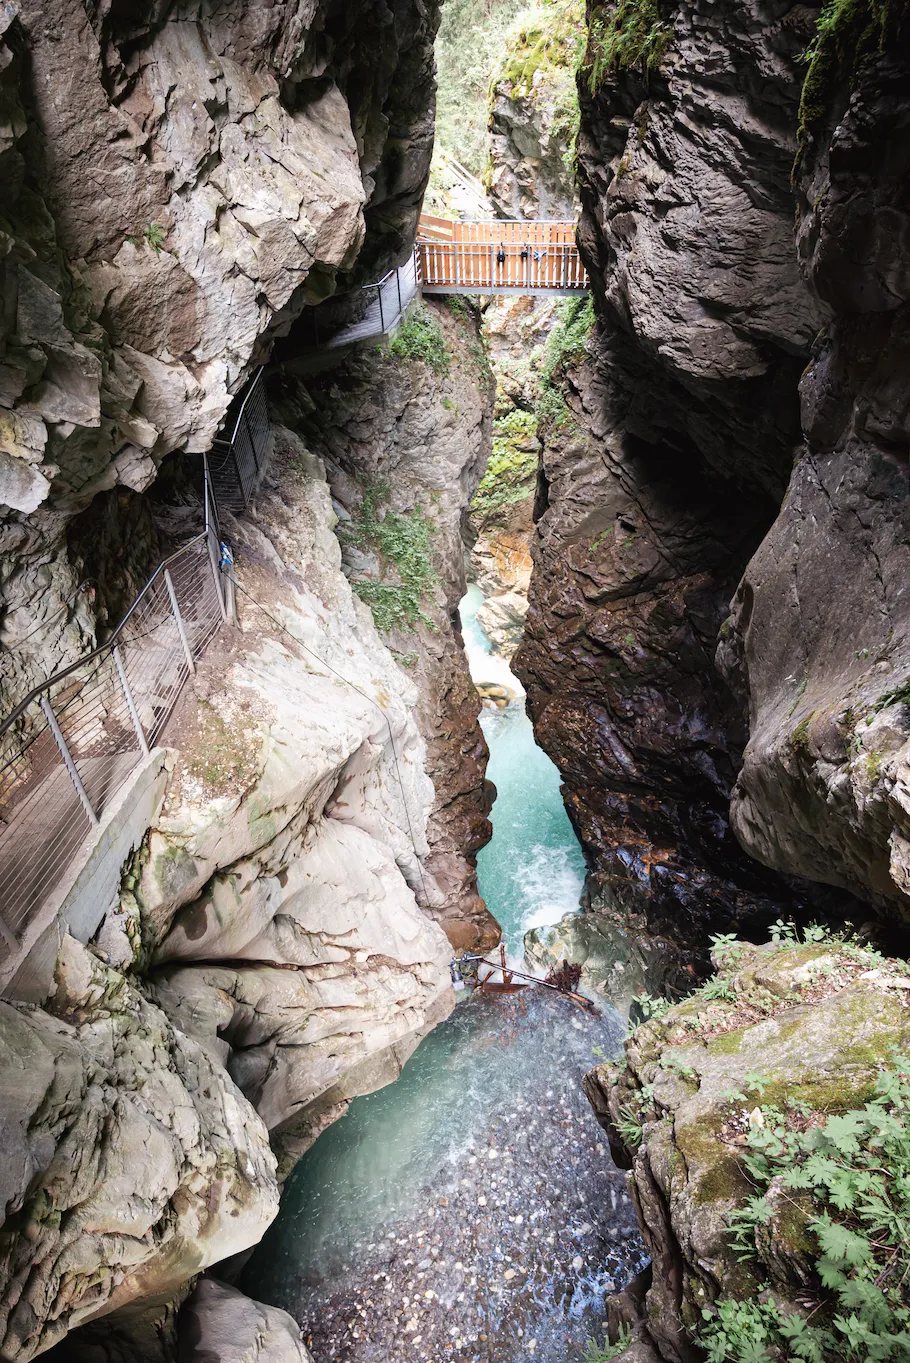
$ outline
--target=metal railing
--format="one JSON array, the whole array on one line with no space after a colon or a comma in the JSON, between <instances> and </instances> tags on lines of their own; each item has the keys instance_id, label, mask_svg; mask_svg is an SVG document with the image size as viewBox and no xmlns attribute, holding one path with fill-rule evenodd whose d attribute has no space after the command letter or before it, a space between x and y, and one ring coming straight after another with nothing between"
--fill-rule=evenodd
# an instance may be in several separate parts
<instances>
[{"instance_id":1,"label":"metal railing","mask_svg":"<svg viewBox=\"0 0 910 1363\"><path fill-rule=\"evenodd\" d=\"M55 674L23 699L0 729L0 960L19 950L23 932L44 900L60 885L87 837L98 825L126 780L156 745L201 651L227 616L229 606L214 504L206 481L204 530L159 565L109 639L86 657Z\"/></svg>"},{"instance_id":2,"label":"metal railing","mask_svg":"<svg viewBox=\"0 0 910 1363\"><path fill-rule=\"evenodd\" d=\"M575 223L566 221L494 220L464 223L423 215L420 220L417 246L424 293L513 294L578 294L586 291L590 285L575 242Z\"/></svg>"},{"instance_id":3,"label":"metal railing","mask_svg":"<svg viewBox=\"0 0 910 1363\"><path fill-rule=\"evenodd\" d=\"M209 459L209 471L215 498L218 505L235 510L245 510L257 486L267 460L271 435L268 406L262 367L256 372L239 400L239 407L228 437L214 440Z\"/></svg>"},{"instance_id":4,"label":"metal railing","mask_svg":"<svg viewBox=\"0 0 910 1363\"><path fill-rule=\"evenodd\" d=\"M416 251L402 266L391 270L378 281L363 287L364 308L361 317L334 330L324 325L320 327L318 309L313 310L312 317L314 341L320 349L327 350L344 346L363 339L387 334L395 329L420 287L419 264Z\"/></svg>"}]
</instances>

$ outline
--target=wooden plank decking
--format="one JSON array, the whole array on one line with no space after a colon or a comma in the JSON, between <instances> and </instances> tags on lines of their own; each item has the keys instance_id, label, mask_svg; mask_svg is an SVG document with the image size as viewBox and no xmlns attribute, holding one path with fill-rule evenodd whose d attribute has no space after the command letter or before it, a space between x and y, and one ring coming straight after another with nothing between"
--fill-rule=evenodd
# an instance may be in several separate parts
<instances>
[{"instance_id":1,"label":"wooden plank decking","mask_svg":"<svg viewBox=\"0 0 910 1363\"><path fill-rule=\"evenodd\" d=\"M509 221L493 219L479 222L455 222L429 215L420 216L417 245L423 293L576 294L588 290L588 280L576 247L574 221Z\"/></svg>"}]
</instances>

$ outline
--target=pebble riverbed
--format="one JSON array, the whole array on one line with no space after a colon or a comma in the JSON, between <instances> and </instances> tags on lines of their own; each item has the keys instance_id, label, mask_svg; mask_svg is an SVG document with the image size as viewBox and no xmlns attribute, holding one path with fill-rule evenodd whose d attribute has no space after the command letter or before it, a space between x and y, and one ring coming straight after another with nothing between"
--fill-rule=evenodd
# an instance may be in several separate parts
<instances>
[{"instance_id":1,"label":"pebble riverbed","mask_svg":"<svg viewBox=\"0 0 910 1363\"><path fill-rule=\"evenodd\" d=\"M523 1000L482 998L467 1002L425 1041L398 1084L356 1103L351 1115L325 1133L291 1178L278 1222L257 1252L244 1286L255 1295L286 1308L299 1320L316 1363L518 1363L519 1359L559 1363L581 1359L586 1339L604 1337L604 1297L623 1287L646 1262L626 1188L579 1084L600 1051L615 1052L619 1028L615 1015L593 1021L564 999L525 995ZM423 1179L401 1189L415 1172L407 1145L401 1162L381 1166L387 1197L377 1197L362 1158L371 1139L394 1143L396 1090L404 1123L421 1097L438 1109L430 1137L436 1167L422 1163ZM331 1207L347 1197L347 1213L333 1218ZM436 1056L426 1054L435 1037Z\"/></svg>"},{"instance_id":2,"label":"pebble riverbed","mask_svg":"<svg viewBox=\"0 0 910 1363\"><path fill-rule=\"evenodd\" d=\"M625 1185L581 1088L581 1077L598 1059L618 1053L624 1025L607 1003L599 1019L581 1012L566 999L528 990L522 996L464 998L450 1018L426 1036L395 1084L354 1102L346 1116L325 1131L288 1179L278 1218L257 1249L240 1284L254 1297L286 1308L300 1323L316 1363L581 1363L585 1342L605 1339L605 1297L622 1288L647 1262ZM466 648L475 682L503 682L519 699L483 715L481 723L491 750L488 774L498 791L492 813L493 839L478 855L479 888L515 951L528 928L578 910L585 863L562 803L559 773L535 742L518 683L504 659L494 656L475 616L483 595L472 586L461 606Z\"/></svg>"}]
</instances>

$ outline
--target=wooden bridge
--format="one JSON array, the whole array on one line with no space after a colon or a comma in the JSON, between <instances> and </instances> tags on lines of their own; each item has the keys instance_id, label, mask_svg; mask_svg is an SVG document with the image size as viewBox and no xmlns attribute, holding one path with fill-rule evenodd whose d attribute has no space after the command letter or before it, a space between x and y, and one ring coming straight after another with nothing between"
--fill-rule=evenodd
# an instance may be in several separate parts
<instances>
[{"instance_id":1,"label":"wooden bridge","mask_svg":"<svg viewBox=\"0 0 910 1363\"><path fill-rule=\"evenodd\" d=\"M588 290L588 280L575 243L576 223L567 221L491 220L475 222L458 222L423 214L418 225L417 249L422 291L429 294L450 294L457 293L535 295L555 294L574 295Z\"/></svg>"}]
</instances>

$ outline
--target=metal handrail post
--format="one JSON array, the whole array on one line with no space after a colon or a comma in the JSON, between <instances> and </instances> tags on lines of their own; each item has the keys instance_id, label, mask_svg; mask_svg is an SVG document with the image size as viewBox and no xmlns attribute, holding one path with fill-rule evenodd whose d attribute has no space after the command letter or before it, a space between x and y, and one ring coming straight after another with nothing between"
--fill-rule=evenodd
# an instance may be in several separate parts
<instances>
[{"instance_id":1,"label":"metal handrail post","mask_svg":"<svg viewBox=\"0 0 910 1363\"><path fill-rule=\"evenodd\" d=\"M235 470L238 486L245 505L248 499L248 495L235 443L232 441L230 449L231 455Z\"/></svg>"},{"instance_id":2,"label":"metal handrail post","mask_svg":"<svg viewBox=\"0 0 910 1363\"><path fill-rule=\"evenodd\" d=\"M179 635L190 671L195 674L195 664L186 633L176 594L169 571L165 569L164 576Z\"/></svg>"},{"instance_id":3,"label":"metal handrail post","mask_svg":"<svg viewBox=\"0 0 910 1363\"><path fill-rule=\"evenodd\" d=\"M220 550L221 536L216 504L211 484L208 456L203 454L204 474L204 508L208 555L222 617L225 623L228 619L226 594L220 570Z\"/></svg>"},{"instance_id":4,"label":"metal handrail post","mask_svg":"<svg viewBox=\"0 0 910 1363\"><path fill-rule=\"evenodd\" d=\"M254 439L249 417L246 415L244 419L245 423L246 435L249 442L253 458L253 462L257 477L261 468L259 460L256 441Z\"/></svg>"},{"instance_id":5,"label":"metal handrail post","mask_svg":"<svg viewBox=\"0 0 910 1363\"><path fill-rule=\"evenodd\" d=\"M400 268L396 272L396 284L398 297L399 317L403 310L401 291L401 281Z\"/></svg>"},{"instance_id":6,"label":"metal handrail post","mask_svg":"<svg viewBox=\"0 0 910 1363\"><path fill-rule=\"evenodd\" d=\"M54 738L60 751L64 764L86 812L93 826L98 826L99 819L92 806L67 744L58 724L49 700L46 696L42 696L40 703Z\"/></svg>"},{"instance_id":7,"label":"metal handrail post","mask_svg":"<svg viewBox=\"0 0 910 1363\"><path fill-rule=\"evenodd\" d=\"M0 916L0 935L2 935L10 949L14 952L18 950L19 944L18 940L3 918Z\"/></svg>"},{"instance_id":8,"label":"metal handrail post","mask_svg":"<svg viewBox=\"0 0 910 1363\"><path fill-rule=\"evenodd\" d=\"M382 285L381 282L377 286L377 294L379 307L381 328L381 332L385 334L385 325L383 304L382 297Z\"/></svg>"},{"instance_id":9,"label":"metal handrail post","mask_svg":"<svg viewBox=\"0 0 910 1363\"><path fill-rule=\"evenodd\" d=\"M120 682L131 719L139 741L140 749L144 756L148 757L150 751L137 709L134 703L119 647L115 645L112 651Z\"/></svg>"}]
</instances>

